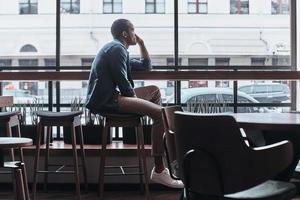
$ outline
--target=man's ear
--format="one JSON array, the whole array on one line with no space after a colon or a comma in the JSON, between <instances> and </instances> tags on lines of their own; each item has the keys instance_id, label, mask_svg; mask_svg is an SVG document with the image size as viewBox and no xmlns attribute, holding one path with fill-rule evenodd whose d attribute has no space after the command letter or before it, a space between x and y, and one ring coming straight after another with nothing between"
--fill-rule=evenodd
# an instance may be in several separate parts
<instances>
[{"instance_id":1,"label":"man's ear","mask_svg":"<svg viewBox=\"0 0 300 200\"><path fill-rule=\"evenodd\" d=\"M126 37L127 39L128 35L126 31L124 31L123 30L122 35L125 39Z\"/></svg>"}]
</instances>

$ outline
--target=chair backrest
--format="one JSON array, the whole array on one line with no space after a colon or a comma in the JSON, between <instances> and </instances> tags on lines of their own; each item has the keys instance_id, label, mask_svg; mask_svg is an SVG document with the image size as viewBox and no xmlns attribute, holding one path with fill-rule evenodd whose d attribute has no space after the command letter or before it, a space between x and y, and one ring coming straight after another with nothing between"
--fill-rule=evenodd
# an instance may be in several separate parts
<instances>
[{"instance_id":1,"label":"chair backrest","mask_svg":"<svg viewBox=\"0 0 300 200\"><path fill-rule=\"evenodd\" d=\"M176 145L174 131L175 127L174 120L174 112L177 111L183 111L183 110L181 106L168 106L163 108L162 109L163 120L165 133L164 136L164 143L167 161L168 167L171 175L173 179L179 179L178 176L178 166L176 149Z\"/></svg>"},{"instance_id":2,"label":"chair backrest","mask_svg":"<svg viewBox=\"0 0 300 200\"><path fill-rule=\"evenodd\" d=\"M1 111L3 111L2 108L9 107L13 106L13 96L0 96L0 105Z\"/></svg>"},{"instance_id":3,"label":"chair backrest","mask_svg":"<svg viewBox=\"0 0 300 200\"><path fill-rule=\"evenodd\" d=\"M233 117L228 115L222 115L200 114L179 112L175 112L174 117L175 131L179 166L182 166L184 157L187 152L193 149L202 153L197 159L193 161L193 165L189 168L191 176L189 176L189 183L192 190L197 191L203 194L212 195L221 195L241 191L253 186L252 183L247 183L247 178L254 175L251 173L245 173L243 169L247 169L253 165L250 154L252 149L248 148L241 135L238 125ZM183 176L181 167L181 176L184 181L186 177Z\"/></svg>"}]
</instances>

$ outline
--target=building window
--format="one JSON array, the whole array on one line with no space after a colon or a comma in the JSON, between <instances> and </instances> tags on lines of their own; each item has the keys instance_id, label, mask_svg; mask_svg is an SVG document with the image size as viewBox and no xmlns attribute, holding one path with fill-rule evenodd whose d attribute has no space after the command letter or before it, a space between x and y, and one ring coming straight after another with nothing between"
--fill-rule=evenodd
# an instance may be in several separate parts
<instances>
[{"instance_id":1,"label":"building window","mask_svg":"<svg viewBox=\"0 0 300 200\"><path fill-rule=\"evenodd\" d=\"M289 0L272 0L271 5L272 6L271 11L272 14L289 14Z\"/></svg>"},{"instance_id":2,"label":"building window","mask_svg":"<svg viewBox=\"0 0 300 200\"><path fill-rule=\"evenodd\" d=\"M249 14L249 0L230 0L230 14Z\"/></svg>"},{"instance_id":3,"label":"building window","mask_svg":"<svg viewBox=\"0 0 300 200\"><path fill-rule=\"evenodd\" d=\"M267 59L263 58L251 58L251 66L265 66L265 60Z\"/></svg>"},{"instance_id":4,"label":"building window","mask_svg":"<svg viewBox=\"0 0 300 200\"><path fill-rule=\"evenodd\" d=\"M208 66L208 58L189 58L188 61L188 65L191 66Z\"/></svg>"},{"instance_id":5,"label":"building window","mask_svg":"<svg viewBox=\"0 0 300 200\"><path fill-rule=\"evenodd\" d=\"M61 0L61 13L62 13L79 14L80 12L80 0Z\"/></svg>"},{"instance_id":6,"label":"building window","mask_svg":"<svg viewBox=\"0 0 300 200\"><path fill-rule=\"evenodd\" d=\"M110 14L108 13L112 13L117 14L122 13L122 0L103 0L103 13Z\"/></svg>"},{"instance_id":7,"label":"building window","mask_svg":"<svg viewBox=\"0 0 300 200\"><path fill-rule=\"evenodd\" d=\"M188 0L188 13L193 14L199 13L200 14L207 14L208 10L207 0Z\"/></svg>"},{"instance_id":8,"label":"building window","mask_svg":"<svg viewBox=\"0 0 300 200\"><path fill-rule=\"evenodd\" d=\"M37 11L38 5L37 0L19 0L19 13L22 14L36 14L39 12Z\"/></svg>"},{"instance_id":9,"label":"building window","mask_svg":"<svg viewBox=\"0 0 300 200\"><path fill-rule=\"evenodd\" d=\"M37 49L32 45L30 44L26 44L28 45L24 45L20 50L20 52L37 52Z\"/></svg>"},{"instance_id":10,"label":"building window","mask_svg":"<svg viewBox=\"0 0 300 200\"><path fill-rule=\"evenodd\" d=\"M175 64L175 60L172 56L172 58L167 58L166 60L167 64L166 62L167 66L174 66ZM179 58L178 60L178 64L180 67L182 60L182 58Z\"/></svg>"},{"instance_id":11,"label":"building window","mask_svg":"<svg viewBox=\"0 0 300 200\"><path fill-rule=\"evenodd\" d=\"M44 59L45 65L46 66L47 66L51 67L56 66L56 59L54 58L46 58Z\"/></svg>"},{"instance_id":12,"label":"building window","mask_svg":"<svg viewBox=\"0 0 300 200\"><path fill-rule=\"evenodd\" d=\"M272 65L275 66L289 66L290 64L290 57L288 56L276 56L278 57L273 57L272 60Z\"/></svg>"},{"instance_id":13,"label":"building window","mask_svg":"<svg viewBox=\"0 0 300 200\"><path fill-rule=\"evenodd\" d=\"M149 14L158 13L165 13L165 0L146 0L145 3L145 12Z\"/></svg>"},{"instance_id":14,"label":"building window","mask_svg":"<svg viewBox=\"0 0 300 200\"><path fill-rule=\"evenodd\" d=\"M12 64L12 60L10 59L0 59L0 67L5 67L13 65Z\"/></svg>"},{"instance_id":15,"label":"building window","mask_svg":"<svg viewBox=\"0 0 300 200\"><path fill-rule=\"evenodd\" d=\"M81 66L91 66L94 59L95 58L81 58Z\"/></svg>"}]
</instances>

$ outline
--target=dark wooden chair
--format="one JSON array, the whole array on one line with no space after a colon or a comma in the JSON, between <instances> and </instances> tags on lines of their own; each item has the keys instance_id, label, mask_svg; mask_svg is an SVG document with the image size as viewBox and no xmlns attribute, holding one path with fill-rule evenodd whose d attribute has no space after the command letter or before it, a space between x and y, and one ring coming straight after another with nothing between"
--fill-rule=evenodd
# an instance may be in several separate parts
<instances>
[{"instance_id":1,"label":"dark wooden chair","mask_svg":"<svg viewBox=\"0 0 300 200\"><path fill-rule=\"evenodd\" d=\"M142 123L142 116L134 114L107 113L99 113L99 115L103 116L103 123L104 127L103 128L101 156L99 174L99 191L100 199L103 199L104 187L104 176L108 175L109 176L114 176L135 175L139 175L140 179L141 189L145 188L145 193L146 199L150 199L149 192L149 182L147 172L147 165L144 146L144 137ZM136 131L137 151L138 161L138 165L132 165L128 166L124 165L120 166L105 166L105 162L107 154L106 155L107 136L110 132L110 127L135 127ZM121 172L119 173L105 173L105 168L120 168ZM137 168L137 171L135 172L131 170L127 172L127 167L132 169ZM142 185L144 184L144 188ZM144 178L144 182L143 181Z\"/></svg>"},{"instance_id":2,"label":"dark wooden chair","mask_svg":"<svg viewBox=\"0 0 300 200\"><path fill-rule=\"evenodd\" d=\"M296 187L290 183L270 180L283 170L288 167L292 160L293 154L293 149L292 144L288 141L284 141L267 146L252 148L246 145L240 133L238 125L232 116L220 115L208 115L179 112L175 112L174 118L178 159L180 167L180 177L182 177L185 185L184 198L189 199L248 199L275 200L290 199L296 195Z\"/></svg>"},{"instance_id":3,"label":"dark wooden chair","mask_svg":"<svg viewBox=\"0 0 300 200\"><path fill-rule=\"evenodd\" d=\"M74 174L74 177L76 185L76 189L77 199L81 199L80 192L80 180L79 165L77 153L76 138L76 133L75 128L79 127L80 132L79 137L80 142L81 160L81 164L83 171L83 175L85 186L85 190L88 190L87 176L85 154L83 137L82 132L82 128L80 119L81 111L67 112L57 112L43 111L39 111L35 113L39 118L38 126L36 150L35 154L34 169L33 185L32 187L33 199L36 199L36 195L37 175L40 173L44 174L44 186L46 190L48 179L48 174ZM49 164L49 153L50 139L52 132L52 126L61 126L70 128L72 143L73 161L73 165L66 165ZM40 153L41 137L44 127L47 127L46 147L45 162L45 170L39 170L39 163ZM64 167L68 167L73 166L74 171L64 170ZM47 166L55 166L58 168L55 170L49 170Z\"/></svg>"},{"instance_id":4,"label":"dark wooden chair","mask_svg":"<svg viewBox=\"0 0 300 200\"><path fill-rule=\"evenodd\" d=\"M19 150L21 154L22 147L31 146L32 144L32 139L17 137L0 137L0 167L3 168L12 170L14 178L14 186L15 196L17 200L30 200L28 188L26 171L25 164L23 161L17 161L13 160L9 161L4 161L4 154L3 150L6 149L19 149Z\"/></svg>"},{"instance_id":5,"label":"dark wooden chair","mask_svg":"<svg viewBox=\"0 0 300 200\"><path fill-rule=\"evenodd\" d=\"M170 173L171 177L176 180L181 180L178 176L178 170L179 172L178 166L176 150L175 135L174 112L177 111L183 111L182 107L177 105L175 106L171 106L163 107L162 110L163 119L164 127L164 137L163 137L167 163Z\"/></svg>"}]
</instances>

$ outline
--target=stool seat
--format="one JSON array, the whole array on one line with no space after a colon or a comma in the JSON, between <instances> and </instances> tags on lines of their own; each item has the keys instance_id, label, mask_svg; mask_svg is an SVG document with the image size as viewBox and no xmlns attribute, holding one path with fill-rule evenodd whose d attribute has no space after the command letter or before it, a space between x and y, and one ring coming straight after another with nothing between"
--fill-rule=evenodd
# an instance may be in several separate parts
<instances>
[{"instance_id":1,"label":"stool seat","mask_svg":"<svg viewBox=\"0 0 300 200\"><path fill-rule=\"evenodd\" d=\"M8 148L17 148L22 147L31 146L33 142L32 143L32 139L27 138L13 137L0 137L0 147L1 149Z\"/></svg>"},{"instance_id":2,"label":"stool seat","mask_svg":"<svg viewBox=\"0 0 300 200\"><path fill-rule=\"evenodd\" d=\"M21 113L18 111L14 111L12 112L0 112L0 120L2 120L7 118L8 119L13 116L18 115Z\"/></svg>"},{"instance_id":3,"label":"stool seat","mask_svg":"<svg viewBox=\"0 0 300 200\"><path fill-rule=\"evenodd\" d=\"M132 118L136 119L137 118L143 117L143 115L136 114L130 113L112 113L100 112L102 113L97 113L100 115L104 117L113 118L123 118L125 119Z\"/></svg>"},{"instance_id":4,"label":"stool seat","mask_svg":"<svg viewBox=\"0 0 300 200\"><path fill-rule=\"evenodd\" d=\"M49 118L53 118L57 119L60 118L64 119L68 118L72 118L76 116L78 116L82 114L82 111L65 112L59 112L43 111L39 111L35 112L37 116L42 117Z\"/></svg>"}]
</instances>

